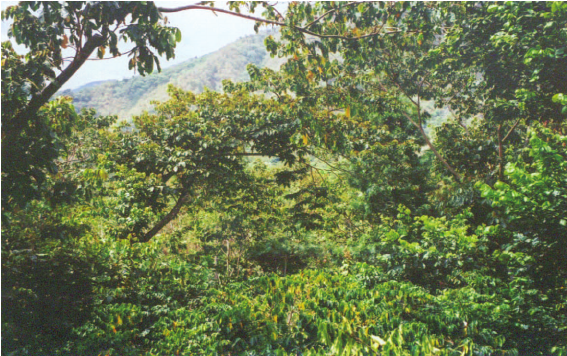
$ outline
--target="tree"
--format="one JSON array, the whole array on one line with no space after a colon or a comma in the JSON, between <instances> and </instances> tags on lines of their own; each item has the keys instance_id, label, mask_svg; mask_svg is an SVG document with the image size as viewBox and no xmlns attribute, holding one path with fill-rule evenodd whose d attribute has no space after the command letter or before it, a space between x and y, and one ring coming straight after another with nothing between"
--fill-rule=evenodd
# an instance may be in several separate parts
<instances>
[{"instance_id":1,"label":"tree","mask_svg":"<svg viewBox=\"0 0 567 356\"><path fill-rule=\"evenodd\" d=\"M43 120L39 111L66 81L74 75L96 49L101 60L107 51L114 57L127 54L132 57L129 63L130 68L136 68L140 74L152 73L155 63L159 70L159 61L155 52L169 59L174 56L174 48L181 39L180 31L161 22L161 16L153 3L127 2L63 2L23 2L2 12L2 19L13 19L8 35L28 48L28 52L23 56L15 54L8 41L2 45L2 156L6 165L12 168L3 171L2 184L13 188L20 183L24 185L14 190L3 190L2 206L4 211L14 204L21 206L35 195L25 191L39 189L47 167L52 166L60 148L56 147L57 131ZM118 51L118 41L134 42L134 47L125 54ZM72 57L64 57L65 49L72 49ZM19 161L21 157L26 157L23 162ZM73 117L68 117L69 125Z\"/></svg>"},{"instance_id":2,"label":"tree","mask_svg":"<svg viewBox=\"0 0 567 356\"><path fill-rule=\"evenodd\" d=\"M134 130L126 131L119 129L109 134L112 143L106 152L100 152L99 167L112 174L111 183L116 194L109 204L115 212L116 223L111 226L114 233L124 238L130 236L136 241L147 242L180 213L181 208L190 201L201 199L212 194L223 196L238 188L244 172L244 157L255 156L266 156L277 157L288 165L300 160L304 154L289 142L296 129L295 123L276 100L254 95L242 90L231 90L228 84L224 95L208 91L198 96L170 86L169 92L171 100L156 104L156 114L145 114L134 118ZM169 206L170 200L174 201L173 207Z\"/></svg>"},{"instance_id":3,"label":"tree","mask_svg":"<svg viewBox=\"0 0 567 356\"><path fill-rule=\"evenodd\" d=\"M499 177L502 178L505 144L513 140L514 131L522 121L529 124L532 120L564 120L566 113L562 113L564 86L565 51L561 44L565 42L565 5L561 3L506 4L476 3L419 4L370 2L364 3L291 3L285 16L270 4L263 3L263 18L241 14L239 9L244 6L253 13L259 5L235 2L231 4L231 11L208 7L206 3L175 8L159 8L163 12L174 12L197 9L221 12L257 21L256 25L281 25L281 37L279 41L268 39L266 44L272 55L287 56L291 59L281 69L290 76L289 84L298 96L305 98L324 82L338 89L356 86L365 80L374 83L374 89L366 88L364 95L371 95L372 91L392 92L413 106L414 112L403 109L399 112L415 127L442 166L458 181L462 180L462 173L454 167L460 163L448 160L432 141L424 128L429 115L423 104L423 100L434 100L438 107L449 107L459 125L464 125L473 116L480 115L494 126L490 130L497 145Z\"/></svg>"},{"instance_id":4,"label":"tree","mask_svg":"<svg viewBox=\"0 0 567 356\"><path fill-rule=\"evenodd\" d=\"M503 171L506 164L505 149L517 145L519 136L526 135L526 128L537 122L555 125L565 120L567 115L560 102L553 102L558 95L567 91L567 79L564 69L567 64L567 54L563 45L567 39L563 26L567 18L567 6L562 2L549 3L537 2L533 3L496 3L466 4L461 12L455 12L455 23L462 24L448 29L446 37L436 54L439 61L438 70L441 74L454 71L457 64L474 73L481 79L472 82L459 93L452 95L449 103L455 110L456 117L481 114L487 124L485 135L492 137L495 144L498 159L497 170L498 179L504 179Z\"/></svg>"}]
</instances>

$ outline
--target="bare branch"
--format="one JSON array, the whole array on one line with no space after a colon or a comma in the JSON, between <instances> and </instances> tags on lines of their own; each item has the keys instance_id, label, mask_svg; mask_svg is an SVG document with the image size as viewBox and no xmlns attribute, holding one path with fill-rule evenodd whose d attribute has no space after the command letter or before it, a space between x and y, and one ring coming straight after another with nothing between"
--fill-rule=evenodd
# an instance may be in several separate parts
<instances>
[{"instance_id":1,"label":"bare branch","mask_svg":"<svg viewBox=\"0 0 567 356\"><path fill-rule=\"evenodd\" d=\"M258 17L253 16L239 13L228 10L223 9L214 7L199 5L188 5L174 8L168 8L158 7L158 11L165 13L172 13L184 11L189 10L203 10L222 13L228 14L234 16L256 21L281 26L285 26L285 24L280 22L265 19Z\"/></svg>"},{"instance_id":2,"label":"bare branch","mask_svg":"<svg viewBox=\"0 0 567 356\"><path fill-rule=\"evenodd\" d=\"M514 130L520 122L521 121L521 117L520 119L518 119L502 140L502 142L506 141L506 140Z\"/></svg>"},{"instance_id":3,"label":"bare branch","mask_svg":"<svg viewBox=\"0 0 567 356\"><path fill-rule=\"evenodd\" d=\"M330 10L320 16L314 20L310 23L304 26L303 29L307 29L308 28L329 14L336 11L340 10L340 9L345 7L350 6L357 3L358 2L351 2L346 4Z\"/></svg>"},{"instance_id":4,"label":"bare branch","mask_svg":"<svg viewBox=\"0 0 567 356\"><path fill-rule=\"evenodd\" d=\"M127 55L133 52L135 50L133 49L127 52L123 53L122 53L112 57L102 58L92 58L86 59L89 61L94 61L107 60L117 58L122 56Z\"/></svg>"},{"instance_id":5,"label":"bare branch","mask_svg":"<svg viewBox=\"0 0 567 356\"><path fill-rule=\"evenodd\" d=\"M354 175L353 174L352 172L339 167L334 166L327 161L323 159L320 157L316 156L313 152L307 151L310 155L326 164L328 166L335 170L340 171L346 173L350 175Z\"/></svg>"},{"instance_id":6,"label":"bare branch","mask_svg":"<svg viewBox=\"0 0 567 356\"><path fill-rule=\"evenodd\" d=\"M188 10L203 10L222 13L263 23L285 27L289 25L282 22L275 21L231 11L219 8L200 5L189 5L173 8L168 8L158 7L158 10L163 13L173 13ZM301 27L293 26L292 28L300 32L320 38L334 38L348 40L357 40L376 36L381 34L386 35L401 33L404 31L398 30L381 32L382 26L378 31L359 36L351 37L340 35L326 35L313 32ZM405 33L415 33L419 31L408 31Z\"/></svg>"}]
</instances>

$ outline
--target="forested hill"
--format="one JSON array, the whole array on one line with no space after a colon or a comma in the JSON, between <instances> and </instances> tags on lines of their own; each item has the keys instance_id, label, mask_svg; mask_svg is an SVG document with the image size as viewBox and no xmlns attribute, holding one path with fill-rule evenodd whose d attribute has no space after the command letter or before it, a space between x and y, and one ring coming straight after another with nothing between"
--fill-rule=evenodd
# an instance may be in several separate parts
<instances>
[{"instance_id":1,"label":"forested hill","mask_svg":"<svg viewBox=\"0 0 567 356\"><path fill-rule=\"evenodd\" d=\"M273 68L278 67L279 60L270 57L267 53L263 41L270 32L263 32L256 35L247 36L216 51L202 57L190 59L178 65L173 66L143 77L139 75L125 80L114 80L90 83L77 89L62 91L62 95L72 96L77 110L84 108L94 108L100 115L117 115L121 118L128 118L151 108L150 100L162 100L167 98L166 90L169 83L187 90L200 92L207 88L214 90L220 90L223 79L230 79L236 81L244 81L250 79L246 70L247 64L251 63L263 67L267 66Z\"/></svg>"}]
</instances>

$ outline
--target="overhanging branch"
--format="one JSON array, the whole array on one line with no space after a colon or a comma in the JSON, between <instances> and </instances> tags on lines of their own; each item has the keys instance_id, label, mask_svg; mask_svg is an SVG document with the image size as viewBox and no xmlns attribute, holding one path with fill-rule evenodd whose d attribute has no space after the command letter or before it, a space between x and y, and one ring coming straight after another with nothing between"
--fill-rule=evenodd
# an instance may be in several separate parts
<instances>
[{"instance_id":1,"label":"overhanging branch","mask_svg":"<svg viewBox=\"0 0 567 356\"><path fill-rule=\"evenodd\" d=\"M48 85L37 95L33 96L25 108L10 120L7 130L9 136L14 137L22 131L28 121L29 117L34 116L41 107L48 102L51 97L70 79L85 62L93 52L97 48L103 44L105 40L103 36L97 34L90 38L85 44L71 63Z\"/></svg>"},{"instance_id":2,"label":"overhanging branch","mask_svg":"<svg viewBox=\"0 0 567 356\"><path fill-rule=\"evenodd\" d=\"M233 16L268 24L285 27L289 27L286 23L262 18L219 8L201 5L188 5L180 7L170 8L158 7L158 11L165 13L174 13L189 10L207 10L207 11L223 13ZM326 35L313 32L306 29L310 24L304 27L290 26L294 29L300 32L320 38L332 38L348 40L357 40L371 37L382 34L383 35L402 33L404 31L398 30L381 32L383 25L378 31L363 35L351 37L340 35ZM414 33L418 31L406 31L406 33Z\"/></svg>"}]
</instances>

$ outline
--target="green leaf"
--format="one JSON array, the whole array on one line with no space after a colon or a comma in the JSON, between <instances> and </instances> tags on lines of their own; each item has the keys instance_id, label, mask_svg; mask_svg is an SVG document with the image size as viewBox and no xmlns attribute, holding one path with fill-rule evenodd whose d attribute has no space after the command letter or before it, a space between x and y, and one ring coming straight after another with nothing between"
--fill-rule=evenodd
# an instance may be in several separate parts
<instances>
[{"instance_id":1,"label":"green leaf","mask_svg":"<svg viewBox=\"0 0 567 356\"><path fill-rule=\"evenodd\" d=\"M493 13L497 11L500 7L499 5L490 5L487 10L488 13Z\"/></svg>"}]
</instances>

